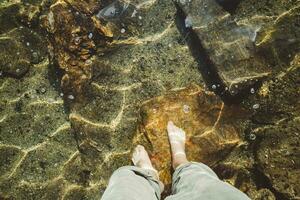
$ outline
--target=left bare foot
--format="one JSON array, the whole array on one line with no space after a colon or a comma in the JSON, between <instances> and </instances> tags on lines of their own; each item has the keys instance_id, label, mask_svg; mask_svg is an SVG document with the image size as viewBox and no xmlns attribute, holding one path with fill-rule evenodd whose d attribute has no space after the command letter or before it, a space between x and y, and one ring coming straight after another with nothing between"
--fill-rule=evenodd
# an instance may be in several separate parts
<instances>
[{"instance_id":1,"label":"left bare foot","mask_svg":"<svg viewBox=\"0 0 300 200\"><path fill-rule=\"evenodd\" d=\"M159 183L159 185L161 192L164 190L164 186L162 182L160 181L159 180L159 176L157 171L152 165L151 161L147 152L144 147L145 146L139 145L138 144L134 151L132 157L132 161L134 165L143 169L150 170L151 173L150 173Z\"/></svg>"},{"instance_id":2,"label":"left bare foot","mask_svg":"<svg viewBox=\"0 0 300 200\"><path fill-rule=\"evenodd\" d=\"M156 171L153 167L151 161L147 152L144 147L145 146L139 145L138 144L133 153L132 160L134 165L141 168L146 169L148 169Z\"/></svg>"}]
</instances>

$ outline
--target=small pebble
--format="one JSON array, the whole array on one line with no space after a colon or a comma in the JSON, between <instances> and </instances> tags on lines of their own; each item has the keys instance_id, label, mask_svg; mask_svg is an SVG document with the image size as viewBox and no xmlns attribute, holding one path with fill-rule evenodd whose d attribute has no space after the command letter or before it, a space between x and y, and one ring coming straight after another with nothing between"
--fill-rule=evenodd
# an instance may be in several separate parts
<instances>
[{"instance_id":1,"label":"small pebble","mask_svg":"<svg viewBox=\"0 0 300 200\"><path fill-rule=\"evenodd\" d=\"M186 4L186 0L180 0L180 2L183 6L184 5Z\"/></svg>"},{"instance_id":2,"label":"small pebble","mask_svg":"<svg viewBox=\"0 0 300 200\"><path fill-rule=\"evenodd\" d=\"M268 158L268 154L265 154L265 158Z\"/></svg>"},{"instance_id":3,"label":"small pebble","mask_svg":"<svg viewBox=\"0 0 300 200\"><path fill-rule=\"evenodd\" d=\"M126 31L123 27L121 30L121 33L125 33Z\"/></svg>"},{"instance_id":4,"label":"small pebble","mask_svg":"<svg viewBox=\"0 0 300 200\"><path fill-rule=\"evenodd\" d=\"M93 64L91 63L93 62L89 59L90 60L86 60L85 63L87 65Z\"/></svg>"},{"instance_id":5,"label":"small pebble","mask_svg":"<svg viewBox=\"0 0 300 200\"><path fill-rule=\"evenodd\" d=\"M255 93L255 89L253 88L251 88L250 91L253 95Z\"/></svg>"},{"instance_id":6,"label":"small pebble","mask_svg":"<svg viewBox=\"0 0 300 200\"><path fill-rule=\"evenodd\" d=\"M93 33L89 33L88 38L91 39L92 39L93 35Z\"/></svg>"},{"instance_id":7,"label":"small pebble","mask_svg":"<svg viewBox=\"0 0 300 200\"><path fill-rule=\"evenodd\" d=\"M189 16L185 18L185 27L187 28L191 28L193 25L192 20Z\"/></svg>"},{"instance_id":8,"label":"small pebble","mask_svg":"<svg viewBox=\"0 0 300 200\"><path fill-rule=\"evenodd\" d=\"M30 46L30 43L28 42L25 43L27 44L25 45Z\"/></svg>"},{"instance_id":9,"label":"small pebble","mask_svg":"<svg viewBox=\"0 0 300 200\"><path fill-rule=\"evenodd\" d=\"M212 85L212 89L216 90L215 89L217 88L216 85Z\"/></svg>"},{"instance_id":10,"label":"small pebble","mask_svg":"<svg viewBox=\"0 0 300 200\"><path fill-rule=\"evenodd\" d=\"M254 104L253 107L253 109L257 109L261 106L258 104Z\"/></svg>"},{"instance_id":11,"label":"small pebble","mask_svg":"<svg viewBox=\"0 0 300 200\"><path fill-rule=\"evenodd\" d=\"M76 98L72 95L68 95L68 99L73 100Z\"/></svg>"},{"instance_id":12,"label":"small pebble","mask_svg":"<svg viewBox=\"0 0 300 200\"><path fill-rule=\"evenodd\" d=\"M75 39L75 44L79 44L80 43L80 39L81 38L77 37Z\"/></svg>"},{"instance_id":13,"label":"small pebble","mask_svg":"<svg viewBox=\"0 0 300 200\"><path fill-rule=\"evenodd\" d=\"M131 16L132 17L136 17L137 12L138 11L134 10Z\"/></svg>"}]
</instances>

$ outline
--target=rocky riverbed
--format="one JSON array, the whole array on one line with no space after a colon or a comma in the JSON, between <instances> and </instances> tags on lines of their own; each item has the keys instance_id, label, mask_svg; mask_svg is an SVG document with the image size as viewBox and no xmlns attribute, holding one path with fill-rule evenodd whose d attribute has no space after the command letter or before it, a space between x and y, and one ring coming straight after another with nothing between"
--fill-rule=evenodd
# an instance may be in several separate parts
<instances>
[{"instance_id":1,"label":"rocky riverbed","mask_svg":"<svg viewBox=\"0 0 300 200\"><path fill-rule=\"evenodd\" d=\"M0 199L96 199L100 198L113 171L122 166L130 164L131 151L138 144L145 145L166 186L164 195L168 194L171 174L169 147L166 136L166 124L169 119L186 130L188 138L187 148L189 159L209 164L221 178L248 194L251 199L283 200L300 198L300 54L300 2L296 0L192 0L188 1L156 0L134 0L130 1L94 0L87 1L79 0L0 0Z\"/></svg>"}]
</instances>

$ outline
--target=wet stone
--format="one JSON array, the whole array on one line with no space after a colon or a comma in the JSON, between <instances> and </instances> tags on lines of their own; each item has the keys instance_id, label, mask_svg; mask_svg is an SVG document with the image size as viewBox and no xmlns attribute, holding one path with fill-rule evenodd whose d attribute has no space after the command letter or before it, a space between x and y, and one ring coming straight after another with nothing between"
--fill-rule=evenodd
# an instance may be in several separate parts
<instances>
[{"instance_id":1,"label":"wet stone","mask_svg":"<svg viewBox=\"0 0 300 200\"><path fill-rule=\"evenodd\" d=\"M218 161L223 159L225 155L231 151L231 149L240 144L241 140L240 135L240 127L238 127L238 121L245 117L240 110L239 116L233 114L240 108L228 107L224 106L224 103L216 96L213 93L204 91L202 88L196 85L191 86L181 90L168 93L166 95L151 99L143 104L141 110L141 123L139 127L139 134L137 137L137 142L151 148L150 153L151 159L154 165L159 171L161 180L168 186L171 182L171 160L169 143L167 137L166 127L169 120L171 120L178 126L185 130L187 137L186 147L188 159L195 161L200 161L212 165Z\"/></svg>"},{"instance_id":2,"label":"wet stone","mask_svg":"<svg viewBox=\"0 0 300 200\"><path fill-rule=\"evenodd\" d=\"M9 174L13 168L13 167L22 156L23 154L20 150L20 149L12 147L4 148L6 147L0 147L0 159L1 157L0 164L0 171L1 175L0 177L2 178L9 175Z\"/></svg>"},{"instance_id":3,"label":"wet stone","mask_svg":"<svg viewBox=\"0 0 300 200\"><path fill-rule=\"evenodd\" d=\"M281 193L282 197L289 199L293 199L300 195L300 191L297 185L300 178L298 165L300 164L297 156L300 152L298 147L300 142L298 137L294 134L300 130L299 125L299 119L295 119L293 120L276 125L269 128L262 134L262 141L259 148L257 153L258 157L259 166L262 171L267 177L270 181L275 189ZM286 129L285 127L289 127Z\"/></svg>"},{"instance_id":4,"label":"wet stone","mask_svg":"<svg viewBox=\"0 0 300 200\"><path fill-rule=\"evenodd\" d=\"M46 52L44 48L41 43L41 38L33 32L27 29L23 28L22 29L18 28L11 31L9 36L0 37L0 47L1 51L0 56L0 69L2 72L3 76L7 76L15 78L20 78L24 76L28 72L32 65L41 62ZM30 42L34 45L29 46Z\"/></svg>"},{"instance_id":5,"label":"wet stone","mask_svg":"<svg viewBox=\"0 0 300 200\"><path fill-rule=\"evenodd\" d=\"M253 24L244 20L241 24L219 5L214 1L207 0L203 1L192 1L185 3L177 2L182 12L179 17L182 22L178 25L183 35L187 35L187 40L190 48L194 55L195 59L199 60L199 64L200 70L208 86L215 80L216 84L221 84L221 87L215 91L226 103L230 103L230 96L234 96L234 100L241 98L241 94L249 91L249 87L254 86L257 82L250 81L252 77L259 81L266 76L267 76L271 69L267 67L266 62L263 57L258 54L254 43L260 26L260 24ZM237 86L240 85L242 86L236 89L231 87L233 85ZM223 88L229 87L229 93ZM185 30L181 28L185 26Z\"/></svg>"},{"instance_id":6,"label":"wet stone","mask_svg":"<svg viewBox=\"0 0 300 200\"><path fill-rule=\"evenodd\" d=\"M0 34L2 34L16 27L18 23L17 24L17 19L16 17L20 7L16 4L13 3L5 7L0 6Z\"/></svg>"}]
</instances>

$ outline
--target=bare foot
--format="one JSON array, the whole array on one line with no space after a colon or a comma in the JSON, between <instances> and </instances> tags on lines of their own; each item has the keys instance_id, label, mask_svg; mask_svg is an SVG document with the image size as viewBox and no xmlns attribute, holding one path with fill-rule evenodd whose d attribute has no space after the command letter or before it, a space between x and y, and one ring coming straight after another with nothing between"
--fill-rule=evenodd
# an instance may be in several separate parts
<instances>
[{"instance_id":1,"label":"bare foot","mask_svg":"<svg viewBox=\"0 0 300 200\"><path fill-rule=\"evenodd\" d=\"M138 144L134 151L132 157L132 161L134 165L143 169L149 170L151 172L150 174L158 181L161 192L164 190L164 186L162 182L159 180L159 176L157 171L152 165L151 161L147 152L144 147L145 146L139 145Z\"/></svg>"},{"instance_id":2,"label":"bare foot","mask_svg":"<svg viewBox=\"0 0 300 200\"><path fill-rule=\"evenodd\" d=\"M145 169L156 171L153 167L151 161L147 152L144 147L145 146L139 145L138 144L133 153L132 160L133 164L138 167Z\"/></svg>"},{"instance_id":3,"label":"bare foot","mask_svg":"<svg viewBox=\"0 0 300 200\"><path fill-rule=\"evenodd\" d=\"M171 146L172 160L172 165L175 170L179 165L183 164L188 163L188 161L186 157L185 148L185 144L186 136L184 131L178 127L174 125L175 124L171 121L169 121L167 127L168 134L169 140Z\"/></svg>"}]
</instances>

